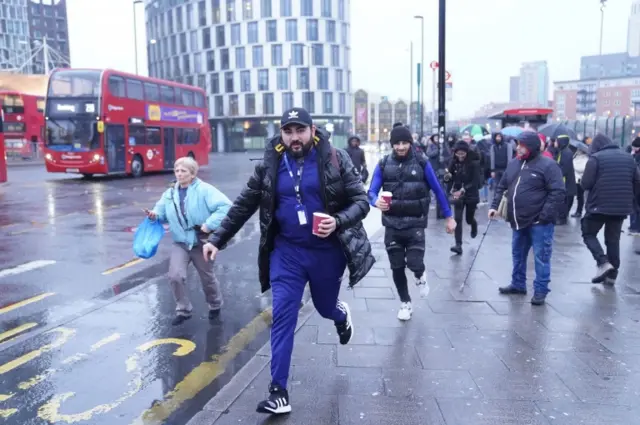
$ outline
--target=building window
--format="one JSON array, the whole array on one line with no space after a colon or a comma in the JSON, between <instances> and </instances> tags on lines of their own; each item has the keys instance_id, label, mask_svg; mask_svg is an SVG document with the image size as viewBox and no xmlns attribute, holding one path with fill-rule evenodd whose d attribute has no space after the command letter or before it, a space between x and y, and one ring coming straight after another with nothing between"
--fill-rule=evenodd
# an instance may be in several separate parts
<instances>
[{"instance_id":1,"label":"building window","mask_svg":"<svg viewBox=\"0 0 640 425\"><path fill-rule=\"evenodd\" d=\"M309 84L309 69L307 68L298 68L297 73L297 89L300 90L308 90L310 89Z\"/></svg>"},{"instance_id":2,"label":"building window","mask_svg":"<svg viewBox=\"0 0 640 425\"><path fill-rule=\"evenodd\" d=\"M207 66L207 71L214 71L215 69L215 51L211 50L209 51L208 51L206 56Z\"/></svg>"},{"instance_id":3,"label":"building window","mask_svg":"<svg viewBox=\"0 0 640 425\"><path fill-rule=\"evenodd\" d=\"M228 93L232 93L235 91L234 88L234 72L232 71L228 71L230 72L225 72L224 77L225 75L225 92Z\"/></svg>"},{"instance_id":4,"label":"building window","mask_svg":"<svg viewBox=\"0 0 640 425\"><path fill-rule=\"evenodd\" d=\"M326 68L318 68L317 71L317 89L320 90L328 90L329 88L329 76L328 69Z\"/></svg>"},{"instance_id":5,"label":"building window","mask_svg":"<svg viewBox=\"0 0 640 425\"><path fill-rule=\"evenodd\" d=\"M249 20L253 19L253 11L252 0L243 0L242 5L242 11L243 19L245 20Z\"/></svg>"},{"instance_id":6,"label":"building window","mask_svg":"<svg viewBox=\"0 0 640 425\"><path fill-rule=\"evenodd\" d=\"M348 43L348 25L344 23L342 25L342 44L347 45Z\"/></svg>"},{"instance_id":7,"label":"building window","mask_svg":"<svg viewBox=\"0 0 640 425\"><path fill-rule=\"evenodd\" d=\"M291 17L292 15L292 0L280 0L280 8L281 16L284 17Z\"/></svg>"},{"instance_id":8,"label":"building window","mask_svg":"<svg viewBox=\"0 0 640 425\"><path fill-rule=\"evenodd\" d=\"M331 58L332 58L331 62L331 66L338 67L340 67L340 46L338 45L332 45L331 48Z\"/></svg>"},{"instance_id":9,"label":"building window","mask_svg":"<svg viewBox=\"0 0 640 425\"><path fill-rule=\"evenodd\" d=\"M230 68L229 51L229 50L225 48L220 50L220 56L221 68L222 70L226 70Z\"/></svg>"},{"instance_id":10,"label":"building window","mask_svg":"<svg viewBox=\"0 0 640 425\"><path fill-rule=\"evenodd\" d=\"M336 91L344 91L343 78L343 70L339 69L337 69L335 74L336 84Z\"/></svg>"},{"instance_id":11,"label":"building window","mask_svg":"<svg viewBox=\"0 0 640 425\"><path fill-rule=\"evenodd\" d=\"M323 66L324 64L324 45L322 44L313 44L312 47L313 59L312 63L316 66Z\"/></svg>"},{"instance_id":12,"label":"building window","mask_svg":"<svg viewBox=\"0 0 640 425\"><path fill-rule=\"evenodd\" d=\"M333 112L333 94L330 92L327 92L323 93L323 113L328 114L332 114Z\"/></svg>"},{"instance_id":13,"label":"building window","mask_svg":"<svg viewBox=\"0 0 640 425\"><path fill-rule=\"evenodd\" d=\"M180 33L180 52L179 50L178 54L186 53L188 50L187 42L187 38L186 33L182 33L181 35Z\"/></svg>"},{"instance_id":14,"label":"building window","mask_svg":"<svg viewBox=\"0 0 640 425\"><path fill-rule=\"evenodd\" d=\"M311 114L315 113L315 104L314 93L312 92L304 92L303 95L303 108L307 110Z\"/></svg>"},{"instance_id":15,"label":"building window","mask_svg":"<svg viewBox=\"0 0 640 425\"><path fill-rule=\"evenodd\" d=\"M204 28L202 31L202 48L205 49L210 49L211 47L211 35L210 28Z\"/></svg>"},{"instance_id":16,"label":"building window","mask_svg":"<svg viewBox=\"0 0 640 425\"><path fill-rule=\"evenodd\" d=\"M188 54L186 54L182 56L183 62L183 71L185 74L189 74L191 73L190 68L190 58Z\"/></svg>"},{"instance_id":17,"label":"building window","mask_svg":"<svg viewBox=\"0 0 640 425\"><path fill-rule=\"evenodd\" d=\"M313 0L300 0L301 6L300 5L301 11L301 15L304 16L313 16Z\"/></svg>"},{"instance_id":18,"label":"building window","mask_svg":"<svg viewBox=\"0 0 640 425\"><path fill-rule=\"evenodd\" d=\"M187 4L186 9L186 28L188 29L192 29L195 23L194 15L193 6L192 4Z\"/></svg>"},{"instance_id":19,"label":"building window","mask_svg":"<svg viewBox=\"0 0 640 425\"><path fill-rule=\"evenodd\" d=\"M344 21L345 19L345 1L343 0L338 0L338 19Z\"/></svg>"},{"instance_id":20,"label":"building window","mask_svg":"<svg viewBox=\"0 0 640 425\"><path fill-rule=\"evenodd\" d=\"M177 32L181 33L184 29L183 22L183 7L179 7L175 9L176 13Z\"/></svg>"},{"instance_id":21,"label":"building window","mask_svg":"<svg viewBox=\"0 0 640 425\"><path fill-rule=\"evenodd\" d=\"M273 42L277 41L277 21L275 20L268 20L266 23L266 36L267 42Z\"/></svg>"},{"instance_id":22,"label":"building window","mask_svg":"<svg viewBox=\"0 0 640 425\"><path fill-rule=\"evenodd\" d=\"M245 115L256 115L256 103L255 94L245 94Z\"/></svg>"},{"instance_id":23,"label":"building window","mask_svg":"<svg viewBox=\"0 0 640 425\"><path fill-rule=\"evenodd\" d=\"M199 24L200 26L204 26L207 25L206 12L206 2L203 0L198 3Z\"/></svg>"},{"instance_id":24,"label":"building window","mask_svg":"<svg viewBox=\"0 0 640 425\"><path fill-rule=\"evenodd\" d=\"M282 93L282 99L283 109L286 110L290 109L294 107L293 105L294 97L292 92L284 92L286 93Z\"/></svg>"},{"instance_id":25,"label":"building window","mask_svg":"<svg viewBox=\"0 0 640 425\"><path fill-rule=\"evenodd\" d=\"M272 45L271 50L272 63L270 64L273 66L282 66L283 64L283 58L282 45L280 44L274 44L276 45Z\"/></svg>"},{"instance_id":26,"label":"building window","mask_svg":"<svg viewBox=\"0 0 640 425\"><path fill-rule=\"evenodd\" d=\"M277 90L289 90L289 69L287 68L281 68L277 70ZM285 107L284 109L290 109Z\"/></svg>"},{"instance_id":27,"label":"building window","mask_svg":"<svg viewBox=\"0 0 640 425\"><path fill-rule=\"evenodd\" d=\"M247 36L248 44L254 44L258 42L258 23L256 22L249 22L247 25Z\"/></svg>"},{"instance_id":28,"label":"building window","mask_svg":"<svg viewBox=\"0 0 640 425\"><path fill-rule=\"evenodd\" d=\"M324 17L331 17L332 15L332 1L334 0L322 0L321 7L321 16Z\"/></svg>"},{"instance_id":29,"label":"building window","mask_svg":"<svg viewBox=\"0 0 640 425\"><path fill-rule=\"evenodd\" d=\"M247 92L251 91L251 75L249 70L245 70L247 71L241 71L240 75L241 89L242 92Z\"/></svg>"},{"instance_id":30,"label":"building window","mask_svg":"<svg viewBox=\"0 0 640 425\"><path fill-rule=\"evenodd\" d=\"M252 63L254 68L264 67L263 56L263 47L261 46L253 46L252 51Z\"/></svg>"},{"instance_id":31,"label":"building window","mask_svg":"<svg viewBox=\"0 0 640 425\"><path fill-rule=\"evenodd\" d=\"M331 20L327 20L326 23L326 42L334 43L336 40L336 25L335 21Z\"/></svg>"},{"instance_id":32,"label":"building window","mask_svg":"<svg viewBox=\"0 0 640 425\"><path fill-rule=\"evenodd\" d=\"M237 45L241 44L241 28L239 23L235 24L232 24L230 28L231 36L231 45Z\"/></svg>"},{"instance_id":33,"label":"building window","mask_svg":"<svg viewBox=\"0 0 640 425\"><path fill-rule=\"evenodd\" d=\"M263 96L263 113L266 115L274 115L274 94L272 93L264 93Z\"/></svg>"},{"instance_id":34,"label":"building window","mask_svg":"<svg viewBox=\"0 0 640 425\"><path fill-rule=\"evenodd\" d=\"M318 41L319 37L318 32L318 20L316 19L307 19L307 41Z\"/></svg>"},{"instance_id":35,"label":"building window","mask_svg":"<svg viewBox=\"0 0 640 425\"><path fill-rule=\"evenodd\" d=\"M239 114L239 108L238 95L230 95L229 98L229 116L238 116Z\"/></svg>"},{"instance_id":36,"label":"building window","mask_svg":"<svg viewBox=\"0 0 640 425\"><path fill-rule=\"evenodd\" d=\"M339 96L339 114L346 114L346 94L342 93L340 93ZM372 117L374 116L373 114Z\"/></svg>"},{"instance_id":37,"label":"building window","mask_svg":"<svg viewBox=\"0 0 640 425\"><path fill-rule=\"evenodd\" d=\"M289 19L287 20L286 21L286 41L298 41L298 35L297 20L295 19Z\"/></svg>"},{"instance_id":38,"label":"building window","mask_svg":"<svg viewBox=\"0 0 640 425\"><path fill-rule=\"evenodd\" d=\"M304 61L304 49L303 51L304 45L302 44L292 44L291 47L291 65L295 66L299 66L303 65Z\"/></svg>"},{"instance_id":39,"label":"building window","mask_svg":"<svg viewBox=\"0 0 640 425\"><path fill-rule=\"evenodd\" d=\"M222 116L224 115L223 104L223 96L221 95L217 95L219 96L215 96L214 102L214 106L215 116Z\"/></svg>"},{"instance_id":40,"label":"building window","mask_svg":"<svg viewBox=\"0 0 640 425\"><path fill-rule=\"evenodd\" d=\"M218 47L222 47L226 45L225 36L225 29L224 25L220 25L216 27L216 46ZM181 36L182 37L183 33Z\"/></svg>"},{"instance_id":41,"label":"building window","mask_svg":"<svg viewBox=\"0 0 640 425\"><path fill-rule=\"evenodd\" d=\"M268 69L262 69L258 70L258 90L261 91L265 91L269 90L269 73Z\"/></svg>"},{"instance_id":42,"label":"building window","mask_svg":"<svg viewBox=\"0 0 640 425\"><path fill-rule=\"evenodd\" d=\"M226 0L226 5L227 9L226 10L227 18L227 22L236 22L235 5L236 0Z\"/></svg>"},{"instance_id":43,"label":"building window","mask_svg":"<svg viewBox=\"0 0 640 425\"><path fill-rule=\"evenodd\" d=\"M237 47L235 51L235 56L236 68L240 69L245 68L246 68L245 53L245 48L243 47Z\"/></svg>"},{"instance_id":44,"label":"building window","mask_svg":"<svg viewBox=\"0 0 640 425\"><path fill-rule=\"evenodd\" d=\"M191 50L200 50L200 48L198 45L198 35L196 30L190 32L190 38Z\"/></svg>"},{"instance_id":45,"label":"building window","mask_svg":"<svg viewBox=\"0 0 640 425\"><path fill-rule=\"evenodd\" d=\"M212 94L216 94L220 93L220 89L219 74L217 73L213 73L215 74L211 74L210 81L210 90Z\"/></svg>"},{"instance_id":46,"label":"building window","mask_svg":"<svg viewBox=\"0 0 640 425\"><path fill-rule=\"evenodd\" d=\"M202 56L200 52L196 53L194 53L194 73L198 74L203 72L202 67Z\"/></svg>"},{"instance_id":47,"label":"building window","mask_svg":"<svg viewBox=\"0 0 640 425\"><path fill-rule=\"evenodd\" d=\"M271 18L272 16L272 0L261 0L261 17L264 18Z\"/></svg>"}]
</instances>

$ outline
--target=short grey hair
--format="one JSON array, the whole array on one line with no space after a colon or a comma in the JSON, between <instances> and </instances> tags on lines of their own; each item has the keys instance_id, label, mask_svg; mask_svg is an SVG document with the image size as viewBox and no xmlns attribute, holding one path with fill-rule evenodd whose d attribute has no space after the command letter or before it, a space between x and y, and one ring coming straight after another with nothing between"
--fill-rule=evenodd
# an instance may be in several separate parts
<instances>
[{"instance_id":1,"label":"short grey hair","mask_svg":"<svg viewBox=\"0 0 640 425\"><path fill-rule=\"evenodd\" d=\"M174 169L180 166L184 167L185 168L194 176L196 176L198 172L199 168L199 166L197 162L192 157L188 156L187 157L183 157L176 160L174 164Z\"/></svg>"}]
</instances>

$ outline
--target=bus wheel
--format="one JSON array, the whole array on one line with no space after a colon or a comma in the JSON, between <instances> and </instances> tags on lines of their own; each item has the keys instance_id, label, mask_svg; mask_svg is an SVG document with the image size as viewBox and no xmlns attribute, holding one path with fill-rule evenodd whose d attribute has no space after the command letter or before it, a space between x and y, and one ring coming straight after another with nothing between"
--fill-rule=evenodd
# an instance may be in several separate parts
<instances>
[{"instance_id":1,"label":"bus wheel","mask_svg":"<svg viewBox=\"0 0 640 425\"><path fill-rule=\"evenodd\" d=\"M131 170L133 177L138 178L142 176L144 172L144 167L142 158L138 155L135 155L132 161L131 166Z\"/></svg>"},{"instance_id":2,"label":"bus wheel","mask_svg":"<svg viewBox=\"0 0 640 425\"><path fill-rule=\"evenodd\" d=\"M189 157L195 160L195 156L193 152L189 152L187 155L187 157Z\"/></svg>"},{"instance_id":3,"label":"bus wheel","mask_svg":"<svg viewBox=\"0 0 640 425\"><path fill-rule=\"evenodd\" d=\"M91 179L93 178L93 174L87 173L81 175L84 177L82 178L87 179Z\"/></svg>"}]
</instances>

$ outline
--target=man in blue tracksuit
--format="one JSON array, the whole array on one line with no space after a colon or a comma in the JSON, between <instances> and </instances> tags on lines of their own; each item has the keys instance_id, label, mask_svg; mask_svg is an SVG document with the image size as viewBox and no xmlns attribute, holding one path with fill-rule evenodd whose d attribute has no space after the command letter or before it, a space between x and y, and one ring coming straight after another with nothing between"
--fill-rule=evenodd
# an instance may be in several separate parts
<instances>
[{"instance_id":1,"label":"man in blue tracksuit","mask_svg":"<svg viewBox=\"0 0 640 425\"><path fill-rule=\"evenodd\" d=\"M334 322L340 343L347 344L353 336L353 324L348 305L338 299L343 274L346 266L350 271L349 285L353 286L366 275L375 262L362 221L370 209L360 175L345 151L333 148L325 134L314 126L310 114L302 108L293 108L284 113L281 120L281 134L267 143L263 161L256 165L255 172L221 224L203 248L203 254L210 259L237 233L256 210L260 209L261 234L258 263L262 292L272 288L273 302L273 322L271 332L271 381L269 397L258 404L257 412L276 414L291 412L287 385L298 312L305 285L309 282L312 300L320 315ZM315 213L325 213L316 233L311 229Z\"/></svg>"},{"instance_id":2,"label":"man in blue tracksuit","mask_svg":"<svg viewBox=\"0 0 640 425\"><path fill-rule=\"evenodd\" d=\"M393 152L381 159L374 171L368 194L370 204L377 207L383 212L382 221L385 231L385 242L393 277L401 302L400 308L397 316L399 320L408 321L412 315L412 309L405 269L409 268L415 276L415 282L424 296L427 289L427 284L424 261L425 245L425 232L429 212L430 190L434 192L444 215L447 219L446 228L449 233L455 230L456 224L449 207L449 203L430 163L424 154L416 152L410 131L405 126L399 126L392 129L390 137ZM381 190L393 193L390 205L378 195Z\"/></svg>"}]
</instances>

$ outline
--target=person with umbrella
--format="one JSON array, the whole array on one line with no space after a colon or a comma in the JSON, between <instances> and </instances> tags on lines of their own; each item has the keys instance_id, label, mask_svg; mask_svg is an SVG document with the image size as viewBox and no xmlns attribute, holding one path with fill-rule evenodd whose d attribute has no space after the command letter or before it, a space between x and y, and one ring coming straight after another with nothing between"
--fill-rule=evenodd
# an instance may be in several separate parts
<instances>
[{"instance_id":1,"label":"person with umbrella","mask_svg":"<svg viewBox=\"0 0 640 425\"><path fill-rule=\"evenodd\" d=\"M573 202L577 190L576 185L576 179L573 163L573 154L569 148L569 143L571 139L564 127L558 127L552 138L553 144L552 152L555 160L561 169L565 185L566 193L565 207L559 211L558 219L555 225L566 225L569 212L571 209Z\"/></svg>"},{"instance_id":2,"label":"person with umbrella","mask_svg":"<svg viewBox=\"0 0 640 425\"><path fill-rule=\"evenodd\" d=\"M580 218L582 215L584 204L584 190L581 185L581 181L588 158L588 150L591 143L591 138L587 136L583 140L583 142L575 147L575 151L573 161L574 168L577 185L576 186L576 196L577 204L576 211L571 216L575 218Z\"/></svg>"}]
</instances>

